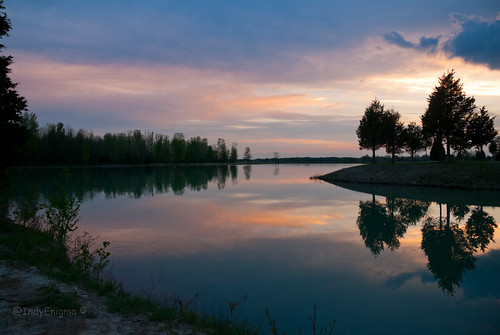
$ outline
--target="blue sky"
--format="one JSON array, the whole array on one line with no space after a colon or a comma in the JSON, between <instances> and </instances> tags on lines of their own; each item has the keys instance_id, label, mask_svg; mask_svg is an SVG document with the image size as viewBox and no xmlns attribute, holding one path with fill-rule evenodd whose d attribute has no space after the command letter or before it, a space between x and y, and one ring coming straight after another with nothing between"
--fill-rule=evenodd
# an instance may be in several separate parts
<instances>
[{"instance_id":1,"label":"blue sky","mask_svg":"<svg viewBox=\"0 0 500 335\"><path fill-rule=\"evenodd\" d=\"M5 7L13 27L9 37L5 38L6 52L14 56L13 77L42 125L61 121L75 129L91 130L98 135L135 129L165 133L183 132L188 137L201 135L214 144L219 136L230 142L237 142L241 151L249 145L255 157L270 157L275 150L282 156L359 156L369 153L358 148L355 130L365 109L375 97L386 106L400 111L404 122L417 121L427 106L427 98L443 73L454 68L467 94L475 96L478 106L485 105L492 115L500 116L500 3L496 0L462 1L305 1L231 1L227 0L171 1L150 0L144 1L5 0Z\"/></svg>"}]
</instances>

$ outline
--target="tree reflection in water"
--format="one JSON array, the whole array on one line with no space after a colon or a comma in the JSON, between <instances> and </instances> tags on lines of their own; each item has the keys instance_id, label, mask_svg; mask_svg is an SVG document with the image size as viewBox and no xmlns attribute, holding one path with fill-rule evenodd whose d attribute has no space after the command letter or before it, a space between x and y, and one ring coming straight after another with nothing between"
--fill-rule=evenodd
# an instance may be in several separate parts
<instances>
[{"instance_id":1,"label":"tree reflection in water","mask_svg":"<svg viewBox=\"0 0 500 335\"><path fill-rule=\"evenodd\" d=\"M367 248L371 250L374 255L378 255L386 248L392 251L400 247L400 239L404 236L409 226L414 224L427 213L430 203L413 199L387 198L386 203L382 203L375 200L375 195L373 195L372 201L361 201L359 205L359 215L357 221L358 228Z\"/></svg>"},{"instance_id":2,"label":"tree reflection in water","mask_svg":"<svg viewBox=\"0 0 500 335\"><path fill-rule=\"evenodd\" d=\"M158 194L171 192L180 196L184 194L186 190L199 191L207 189L210 183L214 183L218 189L224 189L230 177L232 184L237 184L238 170L236 166L220 165L213 165L209 166L177 166L157 167L153 166L139 167L118 167L76 168L70 170L70 178L62 185L84 201L94 198L98 193L104 193L107 198L114 198L120 196L127 196L138 199L144 196L151 196ZM18 194L14 195L13 200L22 199L27 190L34 184L38 185L41 194L45 199L56 195L58 189L54 186L59 174L59 169L31 169L29 175L21 177L16 188ZM250 179L251 167L244 167L245 179Z\"/></svg>"},{"instance_id":3,"label":"tree reflection in water","mask_svg":"<svg viewBox=\"0 0 500 335\"><path fill-rule=\"evenodd\" d=\"M484 253L493 238L495 229L497 225L494 218L485 212L482 206L471 209L466 205L460 205L444 204L447 215L443 216L443 204L439 204L439 217L432 217L428 212L431 202L412 199L394 198L387 197L385 203L376 200L374 194L371 201L360 201L359 206L359 214L356 222L366 246L376 257L385 249L394 250L400 247L400 240L406 232L408 227L422 220L422 236L421 247L428 259L427 267L434 276L440 288L447 293L453 295L456 287L459 287L465 272L474 269L476 260L474 253L480 251ZM468 215L468 218L464 226L459 225Z\"/></svg>"}]
</instances>

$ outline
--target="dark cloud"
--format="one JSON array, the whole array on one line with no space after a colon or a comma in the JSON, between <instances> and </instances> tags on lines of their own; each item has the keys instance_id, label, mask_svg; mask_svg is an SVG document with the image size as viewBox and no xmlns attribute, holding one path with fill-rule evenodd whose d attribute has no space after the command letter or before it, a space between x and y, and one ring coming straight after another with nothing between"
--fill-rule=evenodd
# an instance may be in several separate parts
<instances>
[{"instance_id":1,"label":"dark cloud","mask_svg":"<svg viewBox=\"0 0 500 335\"><path fill-rule=\"evenodd\" d=\"M450 57L459 57L468 62L487 65L490 69L500 69L500 19L490 22L478 16L467 16L455 13L451 15L451 20L452 24L459 28L459 32L444 42L441 47ZM418 43L414 43L405 39L398 31L391 31L382 35L383 39L390 44L396 45L402 48L411 49L432 53L438 50L441 36L431 37L422 37Z\"/></svg>"},{"instance_id":2,"label":"dark cloud","mask_svg":"<svg viewBox=\"0 0 500 335\"><path fill-rule=\"evenodd\" d=\"M454 14L451 21L456 25L460 27L460 31L454 36L447 41L444 45L444 50L451 56L456 56L462 58L467 61L473 63L484 64L493 69L500 69L500 20L498 19L493 22L488 22L480 17L472 16L468 17L460 14Z\"/></svg>"},{"instance_id":3,"label":"dark cloud","mask_svg":"<svg viewBox=\"0 0 500 335\"><path fill-rule=\"evenodd\" d=\"M253 73L269 63L277 64L277 68L266 68L261 71L267 73L273 70L285 72L295 65L301 66L304 55L356 48L386 27L388 22L394 27L403 27L410 32L442 22L442 17L449 13L448 5L429 0L408 3L395 0L370 1L362 0L343 2L324 0L306 1L302 0L206 1L157 1L143 2L130 0L86 1L75 0L17 1L10 0L7 9L14 28L8 43L9 48L40 55L67 62L88 63L141 62L245 70ZM387 37L404 46L432 52L437 45L437 38L425 38L414 44L395 34ZM453 0L453 7L466 13L472 6L468 0ZM491 5L474 3L476 13L491 12Z\"/></svg>"},{"instance_id":4,"label":"dark cloud","mask_svg":"<svg viewBox=\"0 0 500 335\"><path fill-rule=\"evenodd\" d=\"M433 37L425 37L425 36L420 39L419 43L413 43L407 40L399 33L395 31L391 31L382 35L385 41L391 44L393 44L403 48L413 49L433 53L431 52L435 52L438 46L441 36Z\"/></svg>"}]
</instances>

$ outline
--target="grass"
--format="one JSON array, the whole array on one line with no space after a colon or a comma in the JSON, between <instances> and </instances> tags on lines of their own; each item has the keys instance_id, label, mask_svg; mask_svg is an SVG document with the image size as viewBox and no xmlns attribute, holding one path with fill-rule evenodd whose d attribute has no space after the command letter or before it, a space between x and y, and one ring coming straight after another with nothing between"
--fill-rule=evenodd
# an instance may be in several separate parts
<instances>
[{"instance_id":1,"label":"grass","mask_svg":"<svg viewBox=\"0 0 500 335\"><path fill-rule=\"evenodd\" d=\"M223 316L202 315L189 308L180 308L174 305L169 306L160 304L149 297L143 297L135 296L123 290L121 283L110 278L105 279L82 272L82 268L72 263L66 253L66 248L55 241L48 233L29 227L16 224L8 219L0 219L0 259L37 267L41 273L66 283L77 283L96 292L105 298L110 312L126 315L140 314L146 316L151 322L163 322L167 323L175 321L189 324L195 328L204 330L209 334L222 334L255 335L261 333L251 325L244 322L239 324L231 322ZM57 288L49 286L42 286L37 298L25 303L30 306L43 305L61 309L79 309L78 297L74 294L61 292Z\"/></svg>"},{"instance_id":2,"label":"grass","mask_svg":"<svg viewBox=\"0 0 500 335\"><path fill-rule=\"evenodd\" d=\"M26 201L17 204L14 214L14 221L0 214L0 259L38 267L41 273L66 283L77 283L101 295L107 302L108 311L128 315L141 314L153 322L163 322L169 327L170 322L181 322L202 330L208 334L231 335L256 335L262 332L248 322L237 322L233 320L232 314L222 313L218 315L202 315L192 308L192 301L184 305L178 300L179 306L175 304L161 304L147 296L135 296L123 290L122 284L111 277L105 278L103 274L110 255L106 248L110 242L104 242L101 248L91 251L92 246L96 239L87 233L77 234L79 216L80 200L69 194L61 187L60 198L50 200L48 205L39 205L36 189L32 194L26 195ZM31 306L43 304L61 310L77 310L80 306L77 294L62 292L54 286L43 286L36 298L26 302ZM0 213L7 213L8 192L3 192L0 197ZM311 319L314 335L316 324L316 306L314 306L314 319ZM272 329L273 335L278 335L274 320ZM0 189L8 191L8 186L1 185ZM39 215L40 209L45 209L45 215ZM333 323L328 334L333 334ZM89 313L86 317L96 317ZM327 329L321 328L320 334Z\"/></svg>"},{"instance_id":3,"label":"grass","mask_svg":"<svg viewBox=\"0 0 500 335\"><path fill-rule=\"evenodd\" d=\"M331 182L342 182L376 184L393 185L419 186L464 189L487 190L500 190L500 163L494 162L463 162L455 161L453 162L430 162L408 163L398 163L394 164L386 163L382 163L363 165L348 168L340 170L321 176L317 176L313 178Z\"/></svg>"}]
</instances>

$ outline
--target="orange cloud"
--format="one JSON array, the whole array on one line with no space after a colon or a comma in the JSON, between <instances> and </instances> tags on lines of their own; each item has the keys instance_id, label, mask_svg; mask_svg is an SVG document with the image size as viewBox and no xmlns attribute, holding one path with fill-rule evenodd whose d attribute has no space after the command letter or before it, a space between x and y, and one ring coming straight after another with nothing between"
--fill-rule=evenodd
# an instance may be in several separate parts
<instances>
[{"instance_id":1,"label":"orange cloud","mask_svg":"<svg viewBox=\"0 0 500 335\"><path fill-rule=\"evenodd\" d=\"M337 149L345 149L352 148L353 144L352 142L330 140L310 139L281 138L277 139L271 138L267 138L265 139L243 139L241 140L250 143L282 143L294 145L313 146L321 146L326 148Z\"/></svg>"}]
</instances>

